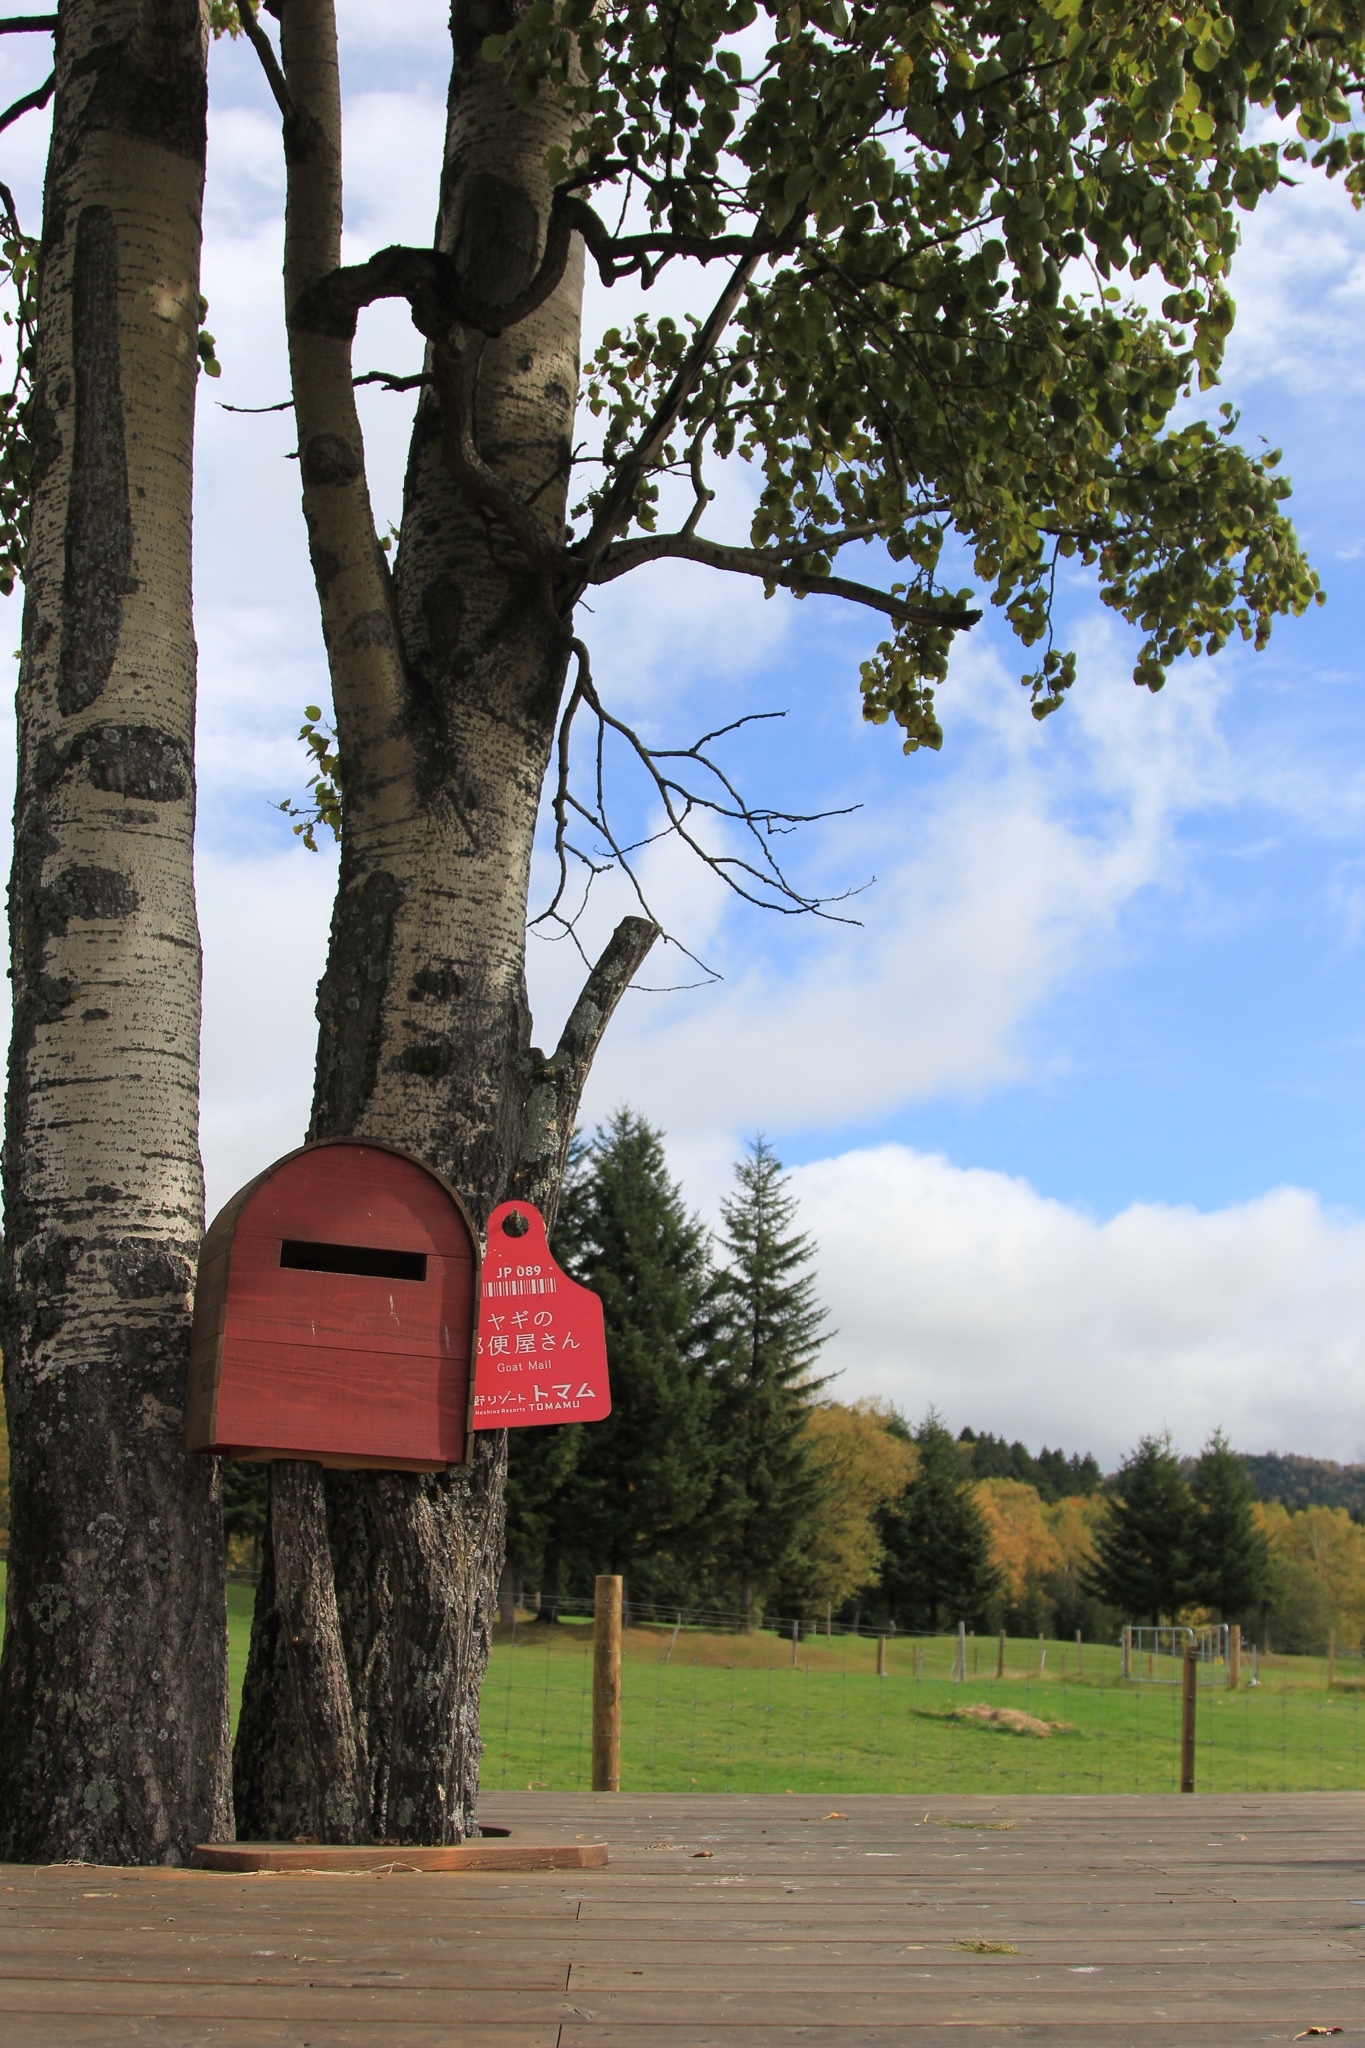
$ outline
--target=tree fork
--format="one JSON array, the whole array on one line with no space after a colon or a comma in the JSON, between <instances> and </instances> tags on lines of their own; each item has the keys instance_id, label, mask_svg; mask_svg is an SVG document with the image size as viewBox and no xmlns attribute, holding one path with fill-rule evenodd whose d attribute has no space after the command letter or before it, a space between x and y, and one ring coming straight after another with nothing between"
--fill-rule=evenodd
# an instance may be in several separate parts
<instances>
[{"instance_id":1,"label":"tree fork","mask_svg":"<svg viewBox=\"0 0 1365 2048\"><path fill-rule=\"evenodd\" d=\"M58 21L54 124L46 185L33 424L33 491L18 702L19 762L10 921L14 1010L5 1147L4 1381L13 1461L13 1519L0 1699L0 1855L16 1859L170 1863L229 1828L224 1562L217 1464L182 1453L181 1412L203 1195L197 1143L200 957L192 874L195 661L190 582L191 477L206 100L207 17L197 0L69 0Z\"/></svg>"},{"instance_id":2,"label":"tree fork","mask_svg":"<svg viewBox=\"0 0 1365 2048\"><path fill-rule=\"evenodd\" d=\"M483 35L463 4L454 9L455 70L434 270L450 279L452 300L516 331L473 337L482 357L476 397L425 388L415 422L399 551L392 584L373 536L345 321L312 323L294 314L340 266L341 134L332 0L282 0L280 76L270 83L283 113L288 184L285 281L304 504L333 685L344 779L341 876L318 1012L321 1026L312 1136L381 1136L415 1151L447 1176L481 1218L510 1190L552 1210L581 1090L604 1026L657 933L646 919L627 919L596 966L550 1059L532 1049L523 968L531 849L570 643L525 553L562 548L581 301L582 245L560 249L544 161L566 118L544 99L528 112L479 53ZM256 1836L339 1833L437 1843L472 1832L479 1766L478 1705L502 1560L505 1434L478 1434L469 1467L436 1476L272 1471L268 1568L262 1576L235 1767L238 1829ZM345 1752L336 1730L354 1726L354 1813L325 1809L318 1788ZM474 468L485 492L527 507L521 557L489 522L469 483ZM429 336L427 374L471 344L458 325ZM292 1643L291 1615L303 1598L330 1645ZM305 1649L322 1671L311 1699L299 1688ZM346 1670L350 1715L333 1679Z\"/></svg>"}]
</instances>

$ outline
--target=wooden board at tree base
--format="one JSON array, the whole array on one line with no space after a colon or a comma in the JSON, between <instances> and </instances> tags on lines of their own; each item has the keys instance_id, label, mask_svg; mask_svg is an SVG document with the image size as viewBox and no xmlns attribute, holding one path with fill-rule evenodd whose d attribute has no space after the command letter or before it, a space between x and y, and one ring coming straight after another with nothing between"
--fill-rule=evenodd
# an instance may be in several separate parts
<instances>
[{"instance_id":1,"label":"wooden board at tree base","mask_svg":"<svg viewBox=\"0 0 1365 2048\"><path fill-rule=\"evenodd\" d=\"M521 1872L603 1868L609 1863L605 1842L561 1843L488 1839L473 1839L457 1844L410 1847L380 1844L351 1845L251 1842L199 1845L193 1854L196 1868L220 1871L313 1873L502 1871Z\"/></svg>"},{"instance_id":2,"label":"wooden board at tree base","mask_svg":"<svg viewBox=\"0 0 1365 2048\"><path fill-rule=\"evenodd\" d=\"M611 1410L603 1313L598 1296L566 1275L550 1254L542 1216L528 1203L512 1201L499 1206L489 1218L480 1301L473 1424L474 1430L603 1420Z\"/></svg>"}]
</instances>

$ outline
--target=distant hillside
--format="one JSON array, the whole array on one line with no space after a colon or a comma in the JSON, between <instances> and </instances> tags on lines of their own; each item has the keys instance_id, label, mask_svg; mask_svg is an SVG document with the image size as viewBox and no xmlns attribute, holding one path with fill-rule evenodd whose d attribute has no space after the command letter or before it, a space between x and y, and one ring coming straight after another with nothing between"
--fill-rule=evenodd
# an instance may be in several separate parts
<instances>
[{"instance_id":1,"label":"distant hillside","mask_svg":"<svg viewBox=\"0 0 1365 2048\"><path fill-rule=\"evenodd\" d=\"M1262 1500L1280 1500L1294 1509L1312 1505L1343 1506L1360 1518L1365 1518L1365 1464L1340 1464L1329 1460L1269 1452L1258 1455L1243 1454L1243 1461L1255 1495Z\"/></svg>"},{"instance_id":2,"label":"distant hillside","mask_svg":"<svg viewBox=\"0 0 1365 2048\"><path fill-rule=\"evenodd\" d=\"M1097 1492L1106 1482L1098 1462L1089 1453L1067 1456L1059 1450L1043 1449L1035 1455L1022 1443L964 1428L959 1435L959 1448L975 1478L1014 1478L1035 1486L1046 1503L1066 1495ZM1253 1493L1259 1500L1283 1502L1292 1509L1320 1505L1345 1508L1358 1520L1365 1522L1365 1464L1346 1464L1299 1455L1270 1453L1241 1455ZM1195 1460L1189 1457L1182 1462L1188 1478L1193 1472Z\"/></svg>"}]
</instances>

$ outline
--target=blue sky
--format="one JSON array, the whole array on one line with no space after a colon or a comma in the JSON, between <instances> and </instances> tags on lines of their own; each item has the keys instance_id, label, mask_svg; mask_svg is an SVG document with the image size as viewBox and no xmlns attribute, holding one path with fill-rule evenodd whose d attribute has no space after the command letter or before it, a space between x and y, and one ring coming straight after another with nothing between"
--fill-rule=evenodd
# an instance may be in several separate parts
<instances>
[{"instance_id":1,"label":"blue sky","mask_svg":"<svg viewBox=\"0 0 1365 2048\"><path fill-rule=\"evenodd\" d=\"M1168 1425L1187 1449L1221 1421L1244 1446L1365 1457L1365 482L1365 380L1358 343L1365 300L1365 219L1313 179L1249 219L1233 286L1240 311L1223 392L1242 408L1242 436L1283 446L1300 530L1329 592L1326 609L1279 626L1270 650L1184 664L1155 700L1127 680L1133 641L1078 578L1063 599L1081 673L1069 706L1039 728L1017 683L1022 654L991 620L964 641L940 700L945 750L904 759L892 733L859 723L855 675L876 627L850 608L779 600L688 568L657 568L603 594L585 622L599 681L651 738L681 740L747 710L788 712L736 741L731 758L756 799L800 811L862 805L791 842L801 882L831 893L869 880L854 927L762 916L730 901L696 865L666 850L650 860L650 886L672 929L725 977L688 993L631 996L591 1082L590 1116L628 1100L662 1124L691 1200L712 1216L737 1146L761 1127L791 1164L837 1332L828 1354L843 1393L884 1392L914 1414L935 1400L948 1418L1116 1457L1140 1430ZM300 790L299 712L326 691L286 416L246 419L221 410L285 397L278 274L282 188L277 123L246 48L215 49L204 284L225 376L201 385L196 546L201 675L199 880L206 955L203 1136L211 1209L303 1132L333 863L300 851L270 801ZM349 252L431 234L445 90L444 10L432 0L368 9L344 4ZM396 517L407 402L369 395L364 412L377 519ZM579 978L566 949L532 945L537 1035L552 1041ZM364 317L356 367L412 368L418 352L404 313L386 307ZM43 133L33 120L4 137L5 175L34 217ZM6 38L0 64L14 95L40 74L41 59ZM601 937L627 902L610 887L589 925ZM728 479L718 516L742 521L747 485ZM620 319L629 306L594 289L588 319ZM623 783L623 815L649 815ZM652 981L690 978L658 961Z\"/></svg>"}]
</instances>

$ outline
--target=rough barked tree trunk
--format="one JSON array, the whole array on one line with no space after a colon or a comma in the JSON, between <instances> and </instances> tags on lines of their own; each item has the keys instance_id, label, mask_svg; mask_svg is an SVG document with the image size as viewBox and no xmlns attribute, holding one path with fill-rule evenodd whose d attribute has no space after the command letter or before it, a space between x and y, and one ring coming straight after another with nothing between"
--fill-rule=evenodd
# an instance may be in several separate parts
<instances>
[{"instance_id":1,"label":"rough barked tree trunk","mask_svg":"<svg viewBox=\"0 0 1365 2048\"><path fill-rule=\"evenodd\" d=\"M318 1012L321 1027L311 1137L370 1136L407 1147L442 1171L480 1219L511 1189L552 1209L582 1082L609 1015L656 933L643 919L628 920L591 977L552 1060L532 1050L525 980L525 927L533 835L571 643L526 550L460 482L458 395L480 349L475 430L480 456L550 544L561 543L578 372L582 258L575 246L556 291L528 317L491 342L427 316L432 387L416 412L395 577L390 578L373 530L347 337L289 323L304 509L331 673L345 781L341 873ZM340 1474L299 1466L272 1472L268 1568L260 1584L234 1769L238 1833L443 1842L473 1831L479 1766L478 1703L502 1563L505 1432L478 1435L469 1467L434 1476ZM495 10L456 0L453 74L436 246L454 257L464 293L484 306L507 306L532 278L544 246L550 196L543 160L566 122L547 96L523 110L479 51ZM332 0L282 0L280 98L288 169L285 273L286 309L340 263L342 137ZM354 1791L342 1798L334 1774L354 1756ZM335 1625L337 1645L321 1652L318 1634Z\"/></svg>"},{"instance_id":2,"label":"rough barked tree trunk","mask_svg":"<svg viewBox=\"0 0 1365 2048\"><path fill-rule=\"evenodd\" d=\"M181 1451L181 1414L203 1189L197 1141L200 957L192 874L195 655L190 590L191 474L206 103L206 17L197 0L62 0L41 259L32 523L18 700L19 767L10 909L14 1014L5 1145L4 1384L12 1453L13 1510L0 1707L0 1856L170 1862L229 1825L223 1542L216 1466Z\"/></svg>"}]
</instances>

